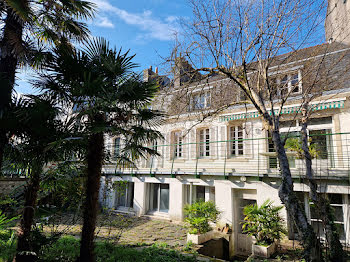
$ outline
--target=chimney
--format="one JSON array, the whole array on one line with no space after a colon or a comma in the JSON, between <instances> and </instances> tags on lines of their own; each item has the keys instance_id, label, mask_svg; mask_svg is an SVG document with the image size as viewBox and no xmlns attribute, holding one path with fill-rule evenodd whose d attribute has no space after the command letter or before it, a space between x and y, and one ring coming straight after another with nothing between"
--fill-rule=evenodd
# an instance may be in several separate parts
<instances>
[{"instance_id":1,"label":"chimney","mask_svg":"<svg viewBox=\"0 0 350 262\"><path fill-rule=\"evenodd\" d=\"M155 70L155 74L158 74L158 67L156 67Z\"/></svg>"}]
</instances>

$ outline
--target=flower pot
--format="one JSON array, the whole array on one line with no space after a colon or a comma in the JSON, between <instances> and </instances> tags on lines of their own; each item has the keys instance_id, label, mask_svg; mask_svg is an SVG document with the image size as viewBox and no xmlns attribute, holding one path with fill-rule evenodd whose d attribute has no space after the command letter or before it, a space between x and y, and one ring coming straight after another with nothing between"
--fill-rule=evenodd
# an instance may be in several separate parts
<instances>
[{"instance_id":1,"label":"flower pot","mask_svg":"<svg viewBox=\"0 0 350 262\"><path fill-rule=\"evenodd\" d=\"M277 243L275 242L268 246L264 246L253 244L252 247L252 252L253 256L265 258L269 258L270 256L274 254L277 248Z\"/></svg>"},{"instance_id":2,"label":"flower pot","mask_svg":"<svg viewBox=\"0 0 350 262\"><path fill-rule=\"evenodd\" d=\"M198 244L197 245L208 241L215 237L215 232L213 231L209 231L209 232L202 234L193 234L187 233L187 242L191 242L190 241L194 244Z\"/></svg>"}]
</instances>

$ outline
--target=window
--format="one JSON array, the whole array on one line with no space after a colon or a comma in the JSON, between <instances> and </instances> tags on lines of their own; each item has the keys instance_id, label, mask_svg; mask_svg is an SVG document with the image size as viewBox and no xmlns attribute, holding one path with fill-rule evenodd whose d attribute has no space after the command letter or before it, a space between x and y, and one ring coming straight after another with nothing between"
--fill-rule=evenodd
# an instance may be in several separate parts
<instances>
[{"instance_id":1,"label":"window","mask_svg":"<svg viewBox=\"0 0 350 262\"><path fill-rule=\"evenodd\" d=\"M333 209L335 222L336 226L337 226L340 237L340 241L341 240L345 241L344 218L344 211L347 207L348 206L343 203L343 195L341 194L324 194L323 196L327 199L329 200L330 204ZM317 235L321 237L321 238L325 238L325 234L322 222L319 216L317 209L314 204L314 203L310 201L309 204L310 211L309 216L310 221L311 219L311 224L313 227Z\"/></svg>"},{"instance_id":2,"label":"window","mask_svg":"<svg viewBox=\"0 0 350 262\"><path fill-rule=\"evenodd\" d=\"M286 150L288 151L288 145L289 145L288 141L291 141L297 139L299 142L300 138L300 133L295 131L285 132L280 131L281 140L287 138L285 145ZM279 167L277 156L270 156L269 159L269 168L270 168L274 169ZM287 155L290 168L296 168L295 156L291 155L289 156L288 157ZM275 150L273 142L271 137L269 134L268 145L268 152L275 152ZM288 126L288 127L287 127L289 131L289 127L292 123L293 122L285 122L284 124ZM283 130L282 127L281 130Z\"/></svg>"},{"instance_id":3,"label":"window","mask_svg":"<svg viewBox=\"0 0 350 262\"><path fill-rule=\"evenodd\" d=\"M243 155L244 152L243 147L243 130L242 126L233 126L229 127L229 148L230 156L238 156Z\"/></svg>"},{"instance_id":4,"label":"window","mask_svg":"<svg viewBox=\"0 0 350 262\"><path fill-rule=\"evenodd\" d=\"M211 97L210 92L203 92L201 93L193 94L190 100L189 111L201 110L202 109L209 108L211 104Z\"/></svg>"},{"instance_id":5,"label":"window","mask_svg":"<svg viewBox=\"0 0 350 262\"><path fill-rule=\"evenodd\" d=\"M315 147L316 151L317 158L322 159L327 159L331 156L330 151L332 147L331 144L331 135L330 137L331 130L323 129L321 130L311 130L309 131L310 141L311 139L310 145L312 145Z\"/></svg>"},{"instance_id":6,"label":"window","mask_svg":"<svg viewBox=\"0 0 350 262\"><path fill-rule=\"evenodd\" d=\"M215 202L215 187L211 186L190 185L189 185L185 185L184 198L185 203L190 204L195 203L193 202L201 200L204 201L211 201Z\"/></svg>"},{"instance_id":7,"label":"window","mask_svg":"<svg viewBox=\"0 0 350 262\"><path fill-rule=\"evenodd\" d=\"M132 182L125 182L125 181L117 185L116 192L116 197L117 209L130 208L134 207L133 206L134 192L134 183Z\"/></svg>"},{"instance_id":8,"label":"window","mask_svg":"<svg viewBox=\"0 0 350 262\"><path fill-rule=\"evenodd\" d=\"M210 156L210 133L209 135L210 130L208 129L203 129L199 130L199 146L198 144L199 152L199 157L206 157Z\"/></svg>"},{"instance_id":9,"label":"window","mask_svg":"<svg viewBox=\"0 0 350 262\"><path fill-rule=\"evenodd\" d=\"M245 218L244 212L243 211L246 206L251 205L257 204L257 201L252 199L247 199L241 198L239 201L238 211L239 213L239 221L238 232L242 234L246 234L242 232L242 226L245 222L244 218Z\"/></svg>"},{"instance_id":10,"label":"window","mask_svg":"<svg viewBox=\"0 0 350 262\"><path fill-rule=\"evenodd\" d=\"M149 206L151 211L166 212L168 212L169 206L169 184L159 184L153 183L155 184L150 184L150 191L149 189L150 196L149 201L150 199Z\"/></svg>"},{"instance_id":11,"label":"window","mask_svg":"<svg viewBox=\"0 0 350 262\"><path fill-rule=\"evenodd\" d=\"M196 201L203 200L201 201L205 201L205 186L196 186Z\"/></svg>"},{"instance_id":12,"label":"window","mask_svg":"<svg viewBox=\"0 0 350 262\"><path fill-rule=\"evenodd\" d=\"M183 149L182 145L183 141L182 132L180 131L175 131L174 133L173 131L173 136L172 140L173 146L173 157L176 158L174 159L183 157Z\"/></svg>"},{"instance_id":13,"label":"window","mask_svg":"<svg viewBox=\"0 0 350 262\"><path fill-rule=\"evenodd\" d=\"M113 157L115 161L120 155L120 138L118 137L114 139L113 144Z\"/></svg>"},{"instance_id":14,"label":"window","mask_svg":"<svg viewBox=\"0 0 350 262\"><path fill-rule=\"evenodd\" d=\"M318 161L317 165L321 164L324 165L328 165L328 167L334 167L334 157L332 137L332 117L322 117L320 118L315 118L309 119L308 124L308 132L310 144L309 143L310 149L314 150L313 157ZM294 144L287 141L293 142L292 140L300 139L301 122L298 120L294 120L292 121L280 121L280 130L281 138L288 136L286 143L286 149L288 146L288 144ZM269 168L277 168L278 164L277 157L275 156L269 156ZM288 157L291 169L296 167L296 160L295 156L289 155ZM268 152L275 152L272 140L269 133L268 146ZM301 146L301 140L300 143Z\"/></svg>"},{"instance_id":15,"label":"window","mask_svg":"<svg viewBox=\"0 0 350 262\"><path fill-rule=\"evenodd\" d=\"M276 77L271 80L272 84L272 89L274 89L276 85L277 86L279 87L279 94L281 97L285 97L288 93L293 94L300 94L302 90L301 73L299 70L298 72L294 72L287 74L281 75Z\"/></svg>"}]
</instances>

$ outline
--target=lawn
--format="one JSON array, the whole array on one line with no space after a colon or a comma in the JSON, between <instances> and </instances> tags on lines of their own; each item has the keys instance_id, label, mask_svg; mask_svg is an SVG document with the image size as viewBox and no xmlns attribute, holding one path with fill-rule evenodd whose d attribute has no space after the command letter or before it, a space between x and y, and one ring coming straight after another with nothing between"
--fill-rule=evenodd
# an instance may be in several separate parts
<instances>
[{"instance_id":1,"label":"lawn","mask_svg":"<svg viewBox=\"0 0 350 262\"><path fill-rule=\"evenodd\" d=\"M95 250L96 256L96 261L111 262L117 261L134 262L142 261L155 262L188 262L197 261L195 255L184 255L174 250L170 250L154 245L150 247L136 247L116 245L107 241L97 241ZM79 254L79 240L72 236L63 236L51 245L46 245L39 250L39 262L62 261L75 261ZM12 261L15 249L15 242L11 245L5 245L2 241L0 244L0 261Z\"/></svg>"}]
</instances>

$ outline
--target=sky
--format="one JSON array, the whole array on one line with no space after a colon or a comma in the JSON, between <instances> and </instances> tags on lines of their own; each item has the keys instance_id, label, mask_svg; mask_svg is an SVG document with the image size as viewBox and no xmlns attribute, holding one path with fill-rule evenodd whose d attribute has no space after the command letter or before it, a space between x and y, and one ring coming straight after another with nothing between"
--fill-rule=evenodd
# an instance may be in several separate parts
<instances>
[{"instance_id":1,"label":"sky","mask_svg":"<svg viewBox=\"0 0 350 262\"><path fill-rule=\"evenodd\" d=\"M152 65L154 68L162 64L163 58L168 56L174 44L174 34L181 29L178 24L178 19L185 18L191 16L191 9L187 0L122 0L89 0L96 4L98 8L95 18L87 22L93 36L106 38L111 45L126 51L130 49L130 54L136 54L133 61L139 65L138 72ZM29 81L30 77L34 73L26 71L18 74L16 90L19 93L31 93L35 92L30 86Z\"/></svg>"},{"instance_id":2,"label":"sky","mask_svg":"<svg viewBox=\"0 0 350 262\"><path fill-rule=\"evenodd\" d=\"M140 66L135 71L140 72L150 66L159 67L162 74L162 63L165 58L169 56L175 41L174 39L176 32L181 32L181 27L178 23L179 19L189 19L192 15L192 11L188 0L90 0L88 1L95 3L98 9L94 19L86 21L93 37L104 37L109 41L111 46L115 46L117 49L121 48L125 51L130 50L130 54L136 54L133 61ZM34 73L29 71L17 73L16 88L17 93L35 93L29 82ZM322 33L323 31L323 19L320 23Z\"/></svg>"}]
</instances>

